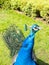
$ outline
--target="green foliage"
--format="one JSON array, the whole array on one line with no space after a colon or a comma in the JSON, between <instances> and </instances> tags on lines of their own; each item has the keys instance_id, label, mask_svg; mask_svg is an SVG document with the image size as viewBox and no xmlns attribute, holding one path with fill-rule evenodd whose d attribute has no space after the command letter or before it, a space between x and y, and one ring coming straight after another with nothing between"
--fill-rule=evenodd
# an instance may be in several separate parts
<instances>
[{"instance_id":1,"label":"green foliage","mask_svg":"<svg viewBox=\"0 0 49 65\"><path fill-rule=\"evenodd\" d=\"M11 6L10 1L5 1L2 7L4 8L2 9L11 9Z\"/></svg>"},{"instance_id":2,"label":"green foliage","mask_svg":"<svg viewBox=\"0 0 49 65\"><path fill-rule=\"evenodd\" d=\"M20 1L21 5L20 7L22 12L23 11L24 13L24 9L27 4L27 2L25 1Z\"/></svg>"},{"instance_id":3,"label":"green foliage","mask_svg":"<svg viewBox=\"0 0 49 65\"><path fill-rule=\"evenodd\" d=\"M17 1L11 3L11 8L16 10L20 10L21 2Z\"/></svg>"},{"instance_id":4,"label":"green foliage","mask_svg":"<svg viewBox=\"0 0 49 65\"><path fill-rule=\"evenodd\" d=\"M25 5L26 7L27 2L18 0L14 1L11 1L11 8L16 10L23 11L24 7Z\"/></svg>"},{"instance_id":5,"label":"green foliage","mask_svg":"<svg viewBox=\"0 0 49 65\"><path fill-rule=\"evenodd\" d=\"M0 8L9 9L11 8L10 0L0 0Z\"/></svg>"},{"instance_id":6,"label":"green foliage","mask_svg":"<svg viewBox=\"0 0 49 65\"><path fill-rule=\"evenodd\" d=\"M49 17L47 17L45 18L48 24L49 24Z\"/></svg>"},{"instance_id":7,"label":"green foliage","mask_svg":"<svg viewBox=\"0 0 49 65\"><path fill-rule=\"evenodd\" d=\"M35 16L42 17L44 20L48 15L49 17L49 0L45 1L46 0L32 0L34 1L30 0L29 1L27 0L0 0L0 8L8 9L12 9L20 11L26 14L27 16L32 17L37 17Z\"/></svg>"},{"instance_id":8,"label":"green foliage","mask_svg":"<svg viewBox=\"0 0 49 65\"><path fill-rule=\"evenodd\" d=\"M4 0L0 0L0 7L1 9L4 3Z\"/></svg>"},{"instance_id":9,"label":"green foliage","mask_svg":"<svg viewBox=\"0 0 49 65\"><path fill-rule=\"evenodd\" d=\"M33 8L32 18L33 17L40 17L40 10L39 10L35 8Z\"/></svg>"},{"instance_id":10,"label":"green foliage","mask_svg":"<svg viewBox=\"0 0 49 65\"><path fill-rule=\"evenodd\" d=\"M49 19L49 7L44 7L42 11L41 10L40 14L44 21L45 19L48 24Z\"/></svg>"},{"instance_id":11,"label":"green foliage","mask_svg":"<svg viewBox=\"0 0 49 65\"><path fill-rule=\"evenodd\" d=\"M17 51L18 53L19 48L20 48L22 43L24 39L24 36L22 32L20 31L22 30L17 29L19 28L14 25L11 25L6 31L3 36L5 41L6 42L9 49L10 49L11 53L11 54L9 55L14 56Z\"/></svg>"},{"instance_id":12,"label":"green foliage","mask_svg":"<svg viewBox=\"0 0 49 65\"><path fill-rule=\"evenodd\" d=\"M24 13L28 16L31 17L32 15L32 4L30 3L26 5L24 9Z\"/></svg>"},{"instance_id":13,"label":"green foliage","mask_svg":"<svg viewBox=\"0 0 49 65\"><path fill-rule=\"evenodd\" d=\"M0 4L3 4L4 2L4 0L0 0Z\"/></svg>"}]
</instances>

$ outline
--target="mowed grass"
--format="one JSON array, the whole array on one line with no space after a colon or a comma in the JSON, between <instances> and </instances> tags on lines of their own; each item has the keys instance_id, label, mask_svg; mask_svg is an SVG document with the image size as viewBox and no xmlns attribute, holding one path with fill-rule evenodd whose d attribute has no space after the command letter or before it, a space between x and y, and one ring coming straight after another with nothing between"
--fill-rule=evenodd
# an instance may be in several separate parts
<instances>
[{"instance_id":1,"label":"mowed grass","mask_svg":"<svg viewBox=\"0 0 49 65\"><path fill-rule=\"evenodd\" d=\"M35 47L34 45L35 53L37 58L39 59L42 60L37 62L39 62L39 64L43 65L42 62L40 62L43 61L44 61L44 62L49 64L49 25L44 23L40 21L36 21L31 18L28 17L23 14L21 14L15 11L11 10L6 10L8 11L4 10L0 10L0 65L11 65L12 58L10 56L10 51L7 47L5 41L3 40L3 36L2 35L4 32L10 25L15 24L17 26L18 26L19 29L21 29L25 37L27 37L29 33L29 29L28 31L24 31L24 24L26 24L30 26L34 24L37 24L43 28L37 33L36 32L35 43ZM46 65L46 64L45 63L45 65Z\"/></svg>"}]
</instances>

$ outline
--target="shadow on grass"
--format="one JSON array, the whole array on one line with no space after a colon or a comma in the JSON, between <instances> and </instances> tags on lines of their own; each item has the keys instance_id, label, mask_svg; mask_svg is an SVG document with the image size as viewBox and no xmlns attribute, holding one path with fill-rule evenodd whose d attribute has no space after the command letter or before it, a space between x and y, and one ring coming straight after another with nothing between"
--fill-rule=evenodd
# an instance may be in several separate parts
<instances>
[{"instance_id":1,"label":"shadow on grass","mask_svg":"<svg viewBox=\"0 0 49 65\"><path fill-rule=\"evenodd\" d=\"M32 56L37 65L49 65L49 63L47 63L36 57L35 51L33 49L33 55Z\"/></svg>"},{"instance_id":2,"label":"shadow on grass","mask_svg":"<svg viewBox=\"0 0 49 65\"><path fill-rule=\"evenodd\" d=\"M49 64L39 59L37 59L37 65L49 65Z\"/></svg>"}]
</instances>

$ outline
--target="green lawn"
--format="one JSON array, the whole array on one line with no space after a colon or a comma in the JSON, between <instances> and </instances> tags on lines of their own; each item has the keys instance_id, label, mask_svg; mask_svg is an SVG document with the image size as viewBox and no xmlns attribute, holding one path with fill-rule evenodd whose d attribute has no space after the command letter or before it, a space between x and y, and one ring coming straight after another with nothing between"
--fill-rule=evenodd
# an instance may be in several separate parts
<instances>
[{"instance_id":1,"label":"green lawn","mask_svg":"<svg viewBox=\"0 0 49 65\"><path fill-rule=\"evenodd\" d=\"M35 42L35 46L34 50L35 48L35 53L38 59L39 64L42 65L48 65L49 64L49 25L47 24L42 23L44 22L39 21L35 21L31 18L28 17L23 14L23 15L16 12L17 11L7 10L8 11L4 10L0 10L0 65L11 65L11 62L12 58L10 56L10 51L6 46L6 44L3 39L2 35L7 28L12 24L15 24L16 26L20 26L19 27L22 31L24 33L25 37L29 34L29 29L28 31L24 31L24 24L26 24L30 26L31 25L35 23L41 26L42 27L42 31L41 29L36 35ZM48 64L44 64L44 63L48 63ZM39 61L39 59L40 59L40 60Z\"/></svg>"}]
</instances>

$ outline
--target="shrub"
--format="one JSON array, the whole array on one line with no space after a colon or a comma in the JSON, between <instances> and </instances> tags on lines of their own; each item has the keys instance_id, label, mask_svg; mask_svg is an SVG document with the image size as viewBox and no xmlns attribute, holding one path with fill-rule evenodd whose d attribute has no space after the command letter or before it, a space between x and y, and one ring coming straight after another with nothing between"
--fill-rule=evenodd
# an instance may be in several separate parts
<instances>
[{"instance_id":1,"label":"shrub","mask_svg":"<svg viewBox=\"0 0 49 65\"><path fill-rule=\"evenodd\" d=\"M48 23L49 25L49 17L46 17L46 23Z\"/></svg>"},{"instance_id":2,"label":"shrub","mask_svg":"<svg viewBox=\"0 0 49 65\"><path fill-rule=\"evenodd\" d=\"M46 19L46 17L49 16L49 2L48 4L49 0L46 1L44 0L45 1L39 0L40 1L36 0L38 1L35 0L31 1L33 0L26 1L28 0L0 0L0 8L9 9L17 10L22 12L26 14L27 16L32 17L37 17L35 16L40 17L42 17L45 21Z\"/></svg>"},{"instance_id":3,"label":"shrub","mask_svg":"<svg viewBox=\"0 0 49 65\"><path fill-rule=\"evenodd\" d=\"M34 8L33 10L32 17L41 17L40 14L40 10Z\"/></svg>"},{"instance_id":4,"label":"shrub","mask_svg":"<svg viewBox=\"0 0 49 65\"><path fill-rule=\"evenodd\" d=\"M23 0L21 2L20 0L21 7L20 5L21 11L24 11L24 7L27 5L27 1Z\"/></svg>"},{"instance_id":5,"label":"shrub","mask_svg":"<svg viewBox=\"0 0 49 65\"><path fill-rule=\"evenodd\" d=\"M4 8L2 9L11 9L11 6L10 1L4 1L4 3L2 7Z\"/></svg>"},{"instance_id":6,"label":"shrub","mask_svg":"<svg viewBox=\"0 0 49 65\"><path fill-rule=\"evenodd\" d=\"M43 9L41 11L41 16L44 17L48 15L49 13L49 5L44 5Z\"/></svg>"},{"instance_id":7,"label":"shrub","mask_svg":"<svg viewBox=\"0 0 49 65\"><path fill-rule=\"evenodd\" d=\"M0 0L0 8L2 8L3 3L4 5L4 0Z\"/></svg>"},{"instance_id":8,"label":"shrub","mask_svg":"<svg viewBox=\"0 0 49 65\"><path fill-rule=\"evenodd\" d=\"M0 8L2 8L7 9L11 7L10 4L11 6L10 1L11 0L0 0Z\"/></svg>"},{"instance_id":9,"label":"shrub","mask_svg":"<svg viewBox=\"0 0 49 65\"><path fill-rule=\"evenodd\" d=\"M27 16L31 17L32 15L32 4L30 3L28 4L24 7L24 12Z\"/></svg>"},{"instance_id":10,"label":"shrub","mask_svg":"<svg viewBox=\"0 0 49 65\"><path fill-rule=\"evenodd\" d=\"M12 2L11 0L11 8L16 10L23 11L24 7L24 5L25 7L27 3L28 2L24 1L17 0Z\"/></svg>"},{"instance_id":11,"label":"shrub","mask_svg":"<svg viewBox=\"0 0 49 65\"><path fill-rule=\"evenodd\" d=\"M21 6L19 1L15 1L15 3L12 3L11 6L12 9L19 10L20 11L21 10L20 7Z\"/></svg>"}]
</instances>

